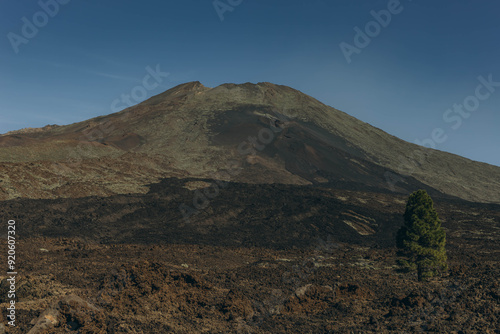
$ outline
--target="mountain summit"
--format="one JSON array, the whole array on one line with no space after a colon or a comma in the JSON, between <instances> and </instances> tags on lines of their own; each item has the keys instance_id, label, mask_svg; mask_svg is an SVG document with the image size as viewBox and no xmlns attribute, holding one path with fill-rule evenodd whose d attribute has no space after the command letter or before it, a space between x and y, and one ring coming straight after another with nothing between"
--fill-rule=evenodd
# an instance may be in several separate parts
<instances>
[{"instance_id":1,"label":"mountain summit","mask_svg":"<svg viewBox=\"0 0 500 334\"><path fill-rule=\"evenodd\" d=\"M418 146L401 140L292 88L265 82L254 84L223 84L214 88L205 87L199 82L189 82L170 89L139 104L116 113L65 126L53 126L25 131L17 131L0 136L1 185L0 198L5 199L17 197L44 198L98 195L105 196L119 193L146 192L149 184L165 177L188 177L217 179L253 183L283 183L391 191L407 193L421 187L438 196L460 198L472 201L500 203L500 168L447 153Z\"/></svg>"}]
</instances>

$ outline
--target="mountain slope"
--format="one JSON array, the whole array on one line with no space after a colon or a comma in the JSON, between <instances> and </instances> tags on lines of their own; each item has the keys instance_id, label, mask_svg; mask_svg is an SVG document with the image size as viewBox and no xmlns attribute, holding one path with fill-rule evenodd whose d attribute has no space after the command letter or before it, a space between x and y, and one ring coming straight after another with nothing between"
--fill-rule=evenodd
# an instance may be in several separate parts
<instances>
[{"instance_id":1,"label":"mountain slope","mask_svg":"<svg viewBox=\"0 0 500 334\"><path fill-rule=\"evenodd\" d=\"M254 183L321 184L325 186L354 188L365 187L386 191L408 192L418 188L425 188L438 196L459 197L471 201L500 203L500 168L447 153L418 146L399 139L289 87L267 83L225 84L210 89L197 82L190 82L173 88L121 112L65 126L55 126L0 135L1 187L0 196L4 198L23 197L40 198L88 196L147 191L146 184L165 177L198 177Z\"/></svg>"}]
</instances>

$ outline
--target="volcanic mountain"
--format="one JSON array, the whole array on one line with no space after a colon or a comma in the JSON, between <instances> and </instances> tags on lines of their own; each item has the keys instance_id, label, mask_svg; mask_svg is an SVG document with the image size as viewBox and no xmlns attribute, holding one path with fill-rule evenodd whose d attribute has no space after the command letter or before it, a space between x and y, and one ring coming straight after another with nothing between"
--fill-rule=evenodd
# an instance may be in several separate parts
<instances>
[{"instance_id":1,"label":"volcanic mountain","mask_svg":"<svg viewBox=\"0 0 500 334\"><path fill-rule=\"evenodd\" d=\"M170 89L139 104L116 113L64 126L53 125L38 129L27 129L11 132L0 136L0 200L19 197L44 198L98 196L147 192L149 184L166 177L212 179L250 183L278 183L356 189L372 189L385 192L407 193L422 187L435 196L466 199L470 201L500 203L500 168L406 142L298 91L289 87L267 83L224 84L210 89L197 82L190 82Z\"/></svg>"}]
</instances>

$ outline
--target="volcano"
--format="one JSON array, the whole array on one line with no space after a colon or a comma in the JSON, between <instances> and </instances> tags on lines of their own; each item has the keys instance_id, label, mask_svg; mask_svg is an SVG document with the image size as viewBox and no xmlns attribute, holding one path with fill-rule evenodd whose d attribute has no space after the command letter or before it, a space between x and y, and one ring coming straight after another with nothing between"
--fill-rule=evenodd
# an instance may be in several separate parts
<instances>
[{"instance_id":1,"label":"volcano","mask_svg":"<svg viewBox=\"0 0 500 334\"><path fill-rule=\"evenodd\" d=\"M199 82L191 82L174 87L139 104L116 113L64 126L52 125L37 129L25 129L0 135L1 190L0 199L24 198L47 198L97 196L147 192L147 185L166 177L211 179L258 184L270 184L274 183L385 191L405 194L420 188L426 189L433 196L464 199L470 201L500 203L500 168L406 142L292 88L265 82L256 84L223 84L214 88L205 87Z\"/></svg>"}]
</instances>

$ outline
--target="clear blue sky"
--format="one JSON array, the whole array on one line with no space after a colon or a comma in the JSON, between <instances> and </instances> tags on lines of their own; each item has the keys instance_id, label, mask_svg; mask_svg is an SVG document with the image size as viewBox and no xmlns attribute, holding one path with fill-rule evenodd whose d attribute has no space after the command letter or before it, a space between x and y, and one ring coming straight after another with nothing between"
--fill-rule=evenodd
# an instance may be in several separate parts
<instances>
[{"instance_id":1,"label":"clear blue sky","mask_svg":"<svg viewBox=\"0 0 500 334\"><path fill-rule=\"evenodd\" d=\"M389 1L319 0L219 0L223 3L237 4L220 19L212 0L153 0L149 1L113 0L64 0L54 17L41 13L42 8L36 0L11 1L3 0L0 4L0 132L49 124L66 124L109 113L114 100L141 83L147 66L171 73L157 88L148 91L148 97L184 82L197 80L210 87L229 82L235 83L268 81L293 87L407 141L428 139L436 128L443 129L446 140L435 145L439 149L500 166L500 87L479 90L482 99L477 107L473 97L467 100L473 110L467 119L452 111L446 116L456 118L447 122L443 118L446 110L474 95L481 76L500 82L500 3L494 0L474 1L401 0L399 7ZM388 6L395 12L385 27L369 24L373 37L368 45L351 55L351 63L347 62L339 45L344 42L354 46L355 26L364 31L367 23L374 20L371 11L387 10ZM23 16L40 26L35 37L26 27L23 35ZM12 45L13 34L26 39L23 44L16 38L17 54Z\"/></svg>"}]
</instances>

